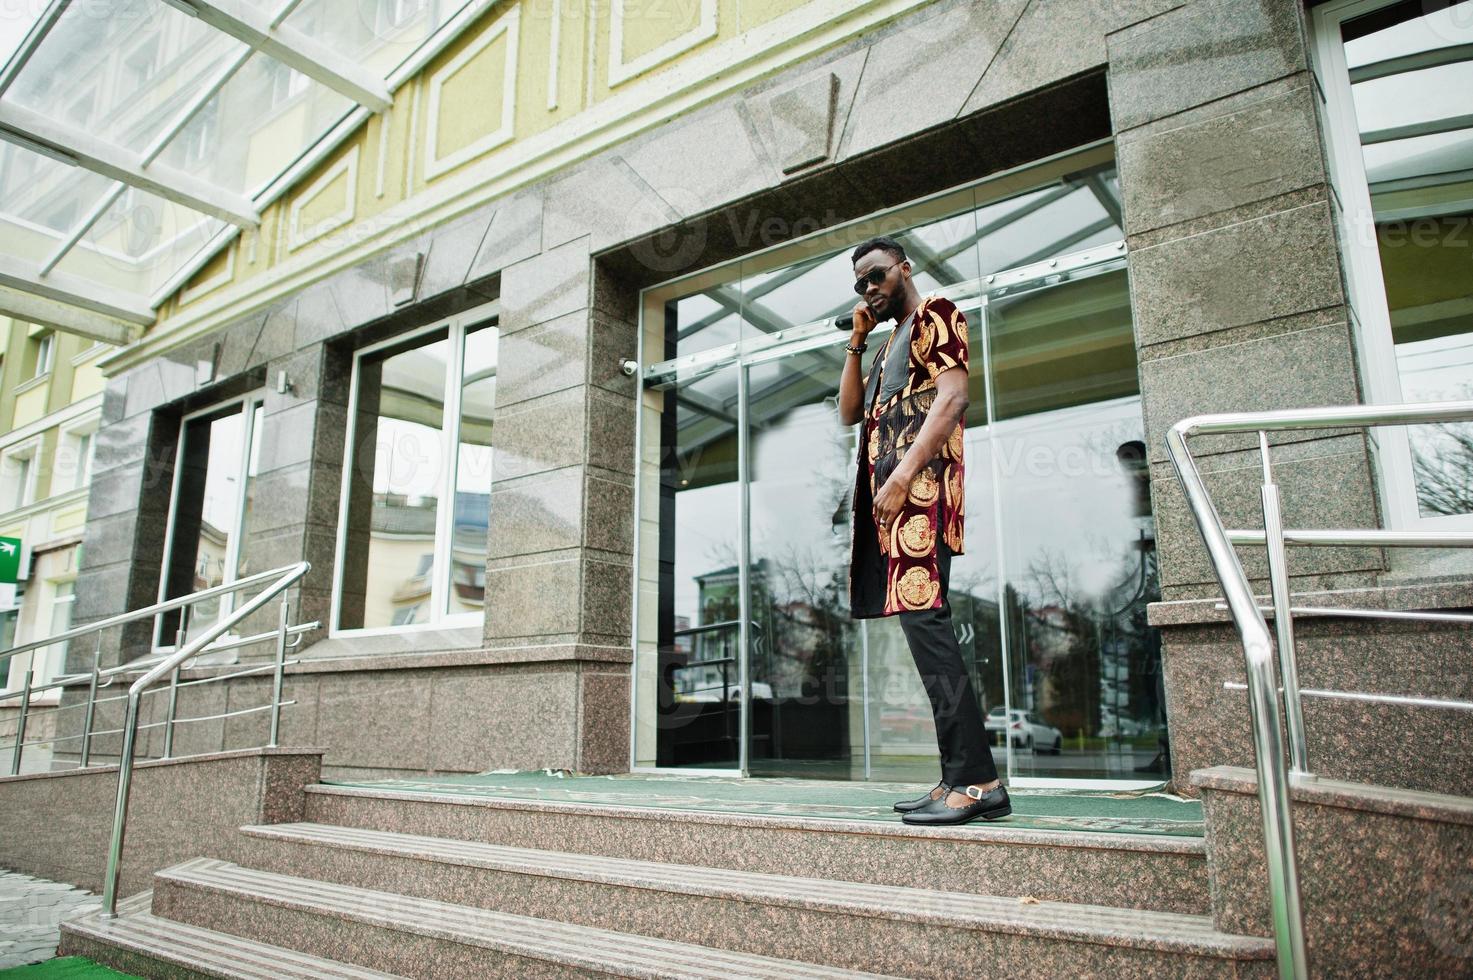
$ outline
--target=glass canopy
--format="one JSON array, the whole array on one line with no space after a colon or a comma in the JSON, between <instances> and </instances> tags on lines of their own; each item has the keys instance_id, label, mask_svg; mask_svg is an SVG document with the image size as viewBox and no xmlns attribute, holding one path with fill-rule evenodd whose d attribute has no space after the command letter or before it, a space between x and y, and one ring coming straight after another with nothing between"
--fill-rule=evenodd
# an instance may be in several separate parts
<instances>
[{"instance_id":1,"label":"glass canopy","mask_svg":"<svg viewBox=\"0 0 1473 980\"><path fill-rule=\"evenodd\" d=\"M77 316L97 318L97 328L150 322L154 309L242 227L251 227L287 182L282 175L326 152L329 134L343 134L349 115L386 109L394 89L492 0L115 0L103 6L51 0L31 23L13 17L0 26L0 313L27 318L31 307L15 298L29 293L72 306Z\"/></svg>"}]
</instances>

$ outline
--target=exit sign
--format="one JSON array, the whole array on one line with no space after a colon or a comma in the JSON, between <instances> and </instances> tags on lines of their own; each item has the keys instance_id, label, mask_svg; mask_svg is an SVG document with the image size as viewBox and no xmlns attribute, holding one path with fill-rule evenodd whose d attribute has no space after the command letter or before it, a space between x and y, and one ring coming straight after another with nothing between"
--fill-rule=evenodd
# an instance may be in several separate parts
<instances>
[{"instance_id":1,"label":"exit sign","mask_svg":"<svg viewBox=\"0 0 1473 980\"><path fill-rule=\"evenodd\" d=\"M0 609L10 609L16 606L16 584L18 580L22 551L22 542L20 538L0 537Z\"/></svg>"},{"instance_id":2,"label":"exit sign","mask_svg":"<svg viewBox=\"0 0 1473 980\"><path fill-rule=\"evenodd\" d=\"M9 584L13 585L18 582L22 548L22 539L9 537L0 537L0 584Z\"/></svg>"}]
</instances>

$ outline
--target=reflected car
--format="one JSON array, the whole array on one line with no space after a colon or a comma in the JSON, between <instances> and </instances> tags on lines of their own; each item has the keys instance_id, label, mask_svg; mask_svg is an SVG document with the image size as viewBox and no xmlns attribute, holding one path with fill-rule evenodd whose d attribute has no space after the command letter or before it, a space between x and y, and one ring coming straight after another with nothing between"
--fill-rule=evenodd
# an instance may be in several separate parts
<instances>
[{"instance_id":1,"label":"reflected car","mask_svg":"<svg viewBox=\"0 0 1473 980\"><path fill-rule=\"evenodd\" d=\"M1106 715L1102 720L1098 736L1102 738L1132 738L1147 733L1148 726L1130 717L1121 717L1117 719Z\"/></svg>"},{"instance_id":2,"label":"reflected car","mask_svg":"<svg viewBox=\"0 0 1473 980\"><path fill-rule=\"evenodd\" d=\"M730 682L723 692L720 682L713 687L688 693L676 693L676 700L686 702L717 702L722 701L735 702L740 700L740 687L734 682ZM753 700L773 700L772 685L763 682L751 682L751 695Z\"/></svg>"},{"instance_id":3,"label":"reflected car","mask_svg":"<svg viewBox=\"0 0 1473 980\"><path fill-rule=\"evenodd\" d=\"M1003 746L1005 738L1009 738L1014 749L1033 750L1049 754L1060 754L1062 746L1062 734L1060 730L1044 722L1036 713L1015 709L1009 712L1003 705L992 708L985 721L990 743L995 746Z\"/></svg>"}]
</instances>

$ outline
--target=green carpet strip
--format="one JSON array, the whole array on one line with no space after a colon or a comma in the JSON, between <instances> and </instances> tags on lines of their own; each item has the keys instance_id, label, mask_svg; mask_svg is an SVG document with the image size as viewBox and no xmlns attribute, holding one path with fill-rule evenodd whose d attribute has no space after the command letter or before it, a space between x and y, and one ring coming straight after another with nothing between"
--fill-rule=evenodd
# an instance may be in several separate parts
<instances>
[{"instance_id":1,"label":"green carpet strip","mask_svg":"<svg viewBox=\"0 0 1473 980\"><path fill-rule=\"evenodd\" d=\"M113 970L82 957L62 957L31 965L0 970L0 976L8 980L140 980L140 978Z\"/></svg>"},{"instance_id":2,"label":"green carpet strip","mask_svg":"<svg viewBox=\"0 0 1473 980\"><path fill-rule=\"evenodd\" d=\"M414 792L447 796L585 803L657 809L900 823L900 818L890 807L895 800L920 795L927 787L914 784L773 778L628 774L594 776L544 770L531 772L495 771L480 774L372 781L325 781L329 785ZM1014 814L1000 823L1016 828L1200 837L1203 833L1202 803L1156 790L1109 791L1048 789L1010 789ZM967 825L984 832L986 823Z\"/></svg>"}]
</instances>

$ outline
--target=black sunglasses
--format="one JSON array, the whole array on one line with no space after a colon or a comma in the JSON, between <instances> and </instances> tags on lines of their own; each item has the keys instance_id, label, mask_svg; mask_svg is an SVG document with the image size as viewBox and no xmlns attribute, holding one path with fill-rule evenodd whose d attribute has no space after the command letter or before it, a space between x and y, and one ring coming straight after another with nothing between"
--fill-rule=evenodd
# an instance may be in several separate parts
<instances>
[{"instance_id":1,"label":"black sunglasses","mask_svg":"<svg viewBox=\"0 0 1473 980\"><path fill-rule=\"evenodd\" d=\"M862 296L870 285L880 285L887 278L889 270L905 260L898 260L880 269L873 269L857 278L853 287L855 292Z\"/></svg>"}]
</instances>

